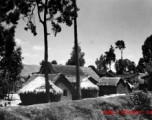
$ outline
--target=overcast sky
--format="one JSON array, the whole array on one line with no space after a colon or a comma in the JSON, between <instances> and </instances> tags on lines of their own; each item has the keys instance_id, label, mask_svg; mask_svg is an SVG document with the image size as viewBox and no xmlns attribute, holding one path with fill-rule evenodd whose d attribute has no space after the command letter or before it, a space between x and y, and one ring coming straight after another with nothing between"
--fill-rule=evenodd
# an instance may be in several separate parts
<instances>
[{"instance_id":1,"label":"overcast sky","mask_svg":"<svg viewBox=\"0 0 152 120\"><path fill-rule=\"evenodd\" d=\"M84 57L86 61L85 66L91 65L95 65L95 61L100 55L109 50L110 46L111 45L115 46L115 42L118 40L124 40L126 45L126 49L124 49L124 57L122 58L127 58L133 61L137 64L140 57L142 57L142 52L141 47L144 43L145 39L152 34L152 0L77 0L77 5L80 10L78 13L78 40L80 44L82 51L86 53ZM35 14L38 36L34 37L29 30L27 33L24 29L26 23L22 19L17 27L15 38L18 44L22 47L23 63L28 64L39 64L42 59L44 59L44 44L43 27L39 22ZM62 25L62 32L58 33L55 38L50 27L47 28L51 34L48 38L49 50L49 61L57 60L58 64L65 64L68 59L70 58L70 54L74 45L74 35L73 26L69 27ZM116 58L119 59L121 55L119 50L115 50ZM48 27L51 26L51 23L48 23Z\"/></svg>"}]
</instances>

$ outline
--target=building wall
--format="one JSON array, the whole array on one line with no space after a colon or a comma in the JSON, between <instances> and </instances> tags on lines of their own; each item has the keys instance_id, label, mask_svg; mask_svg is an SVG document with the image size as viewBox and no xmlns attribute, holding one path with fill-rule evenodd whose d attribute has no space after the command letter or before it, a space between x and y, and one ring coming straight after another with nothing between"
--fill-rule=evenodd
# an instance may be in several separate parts
<instances>
[{"instance_id":1,"label":"building wall","mask_svg":"<svg viewBox=\"0 0 152 120\"><path fill-rule=\"evenodd\" d=\"M64 92L61 98L61 102L62 101L72 100L72 94L69 89L64 83L60 82L59 82L55 84L57 85L55 86L58 86L60 88L64 91L66 90L67 92L67 96L64 96Z\"/></svg>"},{"instance_id":2,"label":"building wall","mask_svg":"<svg viewBox=\"0 0 152 120\"><path fill-rule=\"evenodd\" d=\"M117 86L117 93L121 94L125 93L126 89L125 91L125 84L122 83L124 82L119 82Z\"/></svg>"},{"instance_id":3,"label":"building wall","mask_svg":"<svg viewBox=\"0 0 152 120\"><path fill-rule=\"evenodd\" d=\"M112 94L116 94L116 87L114 86L99 86L100 90L99 92L99 96L108 95Z\"/></svg>"}]
</instances>

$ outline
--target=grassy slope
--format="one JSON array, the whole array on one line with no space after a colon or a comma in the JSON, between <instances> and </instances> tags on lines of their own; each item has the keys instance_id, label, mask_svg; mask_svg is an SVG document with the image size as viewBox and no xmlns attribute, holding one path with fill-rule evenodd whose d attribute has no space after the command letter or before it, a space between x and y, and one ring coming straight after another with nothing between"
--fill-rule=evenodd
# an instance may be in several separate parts
<instances>
[{"instance_id":1,"label":"grassy slope","mask_svg":"<svg viewBox=\"0 0 152 120\"><path fill-rule=\"evenodd\" d=\"M110 98L95 98L85 99L77 101L60 102L56 103L44 104L40 104L29 106L11 107L1 108L0 111L0 120L120 120L133 120L131 119L138 120L145 120L141 114L137 115L122 115L114 113L113 115L103 115L103 110L112 110L115 112L118 110L129 110L132 106L132 105L128 96L116 96L118 97Z\"/></svg>"},{"instance_id":2,"label":"grassy slope","mask_svg":"<svg viewBox=\"0 0 152 120\"><path fill-rule=\"evenodd\" d=\"M40 66L38 65L29 65L23 64L24 67L21 72L21 76L27 76L34 72L39 72Z\"/></svg>"}]
</instances>

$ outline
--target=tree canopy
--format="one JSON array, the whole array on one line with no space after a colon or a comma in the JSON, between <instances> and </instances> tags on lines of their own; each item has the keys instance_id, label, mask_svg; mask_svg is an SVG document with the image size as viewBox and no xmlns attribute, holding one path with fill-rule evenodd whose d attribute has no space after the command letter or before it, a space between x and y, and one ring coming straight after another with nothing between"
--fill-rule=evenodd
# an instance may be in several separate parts
<instances>
[{"instance_id":1,"label":"tree canopy","mask_svg":"<svg viewBox=\"0 0 152 120\"><path fill-rule=\"evenodd\" d=\"M96 65L98 70L107 70L108 68L107 69L106 56L102 54L101 55L98 60L98 57L95 62Z\"/></svg>"},{"instance_id":2,"label":"tree canopy","mask_svg":"<svg viewBox=\"0 0 152 120\"><path fill-rule=\"evenodd\" d=\"M70 60L69 58L68 61L66 63L66 65L76 65L76 58L75 45L72 49L71 56ZM81 52L81 48L78 44L78 52L79 60L79 64L80 66L84 66L85 62L84 55L86 54L83 52Z\"/></svg>"},{"instance_id":3,"label":"tree canopy","mask_svg":"<svg viewBox=\"0 0 152 120\"><path fill-rule=\"evenodd\" d=\"M111 66L112 62L115 62L116 58L116 56L114 52L115 52L115 50L113 46L111 45L110 49L108 49L110 50L105 52L106 59L106 63L109 64L109 68L111 71Z\"/></svg>"},{"instance_id":4,"label":"tree canopy","mask_svg":"<svg viewBox=\"0 0 152 120\"><path fill-rule=\"evenodd\" d=\"M18 82L20 75L20 73L23 67L22 63L22 59L21 54L22 54L21 49L19 46L17 46L14 38L15 34L15 29L19 19L20 14L18 9L16 8L14 0L3 0L5 1L1 1L0 8L0 77L1 75L0 80L1 81L0 88L2 88L1 92L2 91L4 92L0 93L1 95L8 94L8 92L13 91L14 91L16 86L16 82Z\"/></svg>"},{"instance_id":5,"label":"tree canopy","mask_svg":"<svg viewBox=\"0 0 152 120\"><path fill-rule=\"evenodd\" d=\"M147 63L151 61L152 61L152 35L148 36L150 37L147 37L144 43L144 45L142 45L142 51L143 57L145 62Z\"/></svg>"},{"instance_id":6,"label":"tree canopy","mask_svg":"<svg viewBox=\"0 0 152 120\"><path fill-rule=\"evenodd\" d=\"M140 58L136 68L137 72L141 73L145 73L145 68L146 68L144 60L144 58Z\"/></svg>"},{"instance_id":7,"label":"tree canopy","mask_svg":"<svg viewBox=\"0 0 152 120\"><path fill-rule=\"evenodd\" d=\"M56 60L52 60L51 63L52 64L53 64L57 65L57 61Z\"/></svg>"},{"instance_id":8,"label":"tree canopy","mask_svg":"<svg viewBox=\"0 0 152 120\"><path fill-rule=\"evenodd\" d=\"M125 46L125 44L123 40L118 40L115 44L117 49L118 48L120 51L121 49L121 59L123 59L123 49L127 48Z\"/></svg>"},{"instance_id":9,"label":"tree canopy","mask_svg":"<svg viewBox=\"0 0 152 120\"><path fill-rule=\"evenodd\" d=\"M136 73L136 66L134 62L128 59L122 59L124 60L120 59L118 60L116 60L115 65L115 67L117 74L123 74L127 72L132 73Z\"/></svg>"}]
</instances>

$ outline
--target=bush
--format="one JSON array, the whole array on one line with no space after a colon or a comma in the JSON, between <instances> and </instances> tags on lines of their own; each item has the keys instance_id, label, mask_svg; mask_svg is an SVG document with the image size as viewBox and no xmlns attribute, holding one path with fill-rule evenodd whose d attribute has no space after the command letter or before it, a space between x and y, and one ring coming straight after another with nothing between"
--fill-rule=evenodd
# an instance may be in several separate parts
<instances>
[{"instance_id":1,"label":"bush","mask_svg":"<svg viewBox=\"0 0 152 120\"><path fill-rule=\"evenodd\" d=\"M151 110L152 107L151 106L150 96L148 95L149 94L142 91L134 91L131 95L130 93L130 97L132 104L133 102L133 110L142 110L142 113L147 117L152 117L150 115L145 112Z\"/></svg>"},{"instance_id":2,"label":"bush","mask_svg":"<svg viewBox=\"0 0 152 120\"><path fill-rule=\"evenodd\" d=\"M144 110L148 108L149 110L150 104L150 98L147 93L145 93L142 91L134 91L130 96L132 103L133 101L134 109L139 110L139 109Z\"/></svg>"}]
</instances>

